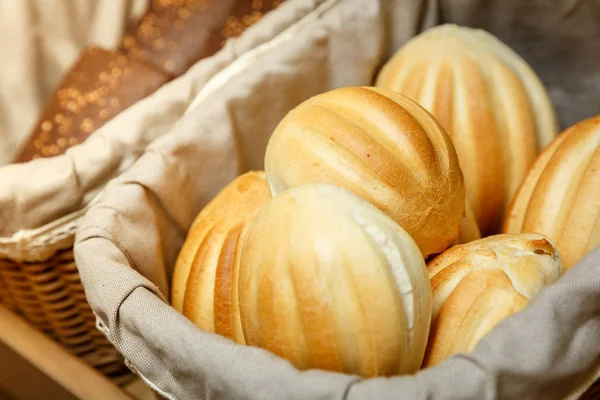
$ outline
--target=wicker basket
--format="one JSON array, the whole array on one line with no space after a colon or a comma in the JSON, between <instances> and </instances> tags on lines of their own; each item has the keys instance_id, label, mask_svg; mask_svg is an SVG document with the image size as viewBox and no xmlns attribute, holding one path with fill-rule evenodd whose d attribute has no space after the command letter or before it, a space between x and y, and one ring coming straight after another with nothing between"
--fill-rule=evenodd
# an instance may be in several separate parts
<instances>
[{"instance_id":1,"label":"wicker basket","mask_svg":"<svg viewBox=\"0 0 600 400\"><path fill-rule=\"evenodd\" d=\"M21 232L8 239L0 239L0 303L12 311L20 315L37 329L47 334L76 356L108 377L117 384L123 385L131 381L134 376L124 363L123 357L119 353L96 326L96 319L87 301L73 257L73 247L74 235L78 222L84 211L81 211L34 231Z\"/></svg>"},{"instance_id":2,"label":"wicker basket","mask_svg":"<svg viewBox=\"0 0 600 400\"><path fill-rule=\"evenodd\" d=\"M284 8L272 14L270 23L292 16L291 7L310 3L311 13L299 13L284 32L271 37L264 45L224 69L210 81L211 95L197 96L170 135L156 140L130 169L106 187L103 200L91 208L81 226L75 248L82 278L95 311L105 322L108 334L130 365L151 388L170 399L201 397L214 398L238 398L242 392L252 399L282 399L345 398L356 383L351 376L327 375L315 370L301 373L272 354L242 346L202 331L166 303L170 274L187 229L203 205L213 197L216 187L223 187L232 180L235 168L260 169L267 136L291 107L308 97L339 86L369 84L380 59L375 44L383 14L376 4L393 6L403 2L387 1L298 0L286 2L288 14ZM392 397L391 389L414 389L430 399L457 382L467 383L471 376L446 367L445 372L439 371L422 375L420 380L408 377L384 388L383 380L372 382L352 398L377 398ZM587 386L565 373L559 376L537 372L530 377L531 385L523 384L503 393L523 393L527 390L547 393L561 383L576 384L581 391ZM528 380L527 374L510 376L512 371L503 370L502 381L472 376L472 382L482 382L477 388L467 384L464 388L486 390L489 397L519 379ZM572 392L570 399L600 400L600 382L584 392ZM478 368L477 361L454 360L467 372ZM399 16L405 22L411 15L407 1ZM481 352L493 359L490 345ZM504 332L500 336L514 341L513 336ZM536 359L532 359L526 372L531 372ZM440 386L424 387L437 379ZM422 17L422 8L413 12ZM587 335L587 343L596 339ZM392 25L399 29L406 25Z\"/></svg>"},{"instance_id":3,"label":"wicker basket","mask_svg":"<svg viewBox=\"0 0 600 400\"><path fill-rule=\"evenodd\" d=\"M223 48L214 54L199 61L182 75L165 84L158 90L132 105L94 132L92 136L79 145L71 147L66 154L25 163L8 165L0 168L0 232L0 303L21 316L35 328L49 335L71 352L119 384L125 384L135 376L126 366L123 358L106 338L87 301L73 257L74 236L81 218L107 183L127 170L143 152L145 147L161 136L167 134L195 97L208 95L216 89L204 86L215 74L251 49L261 44L264 40L257 37L251 40L228 38ZM244 25L244 31L253 29Z\"/></svg>"}]
</instances>

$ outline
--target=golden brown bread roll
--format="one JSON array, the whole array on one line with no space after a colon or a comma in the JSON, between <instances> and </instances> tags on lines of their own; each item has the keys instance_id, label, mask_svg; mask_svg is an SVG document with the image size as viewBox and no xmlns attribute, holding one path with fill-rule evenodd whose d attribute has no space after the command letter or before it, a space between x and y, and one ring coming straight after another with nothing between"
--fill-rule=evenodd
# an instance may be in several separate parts
<instances>
[{"instance_id":1,"label":"golden brown bread roll","mask_svg":"<svg viewBox=\"0 0 600 400\"><path fill-rule=\"evenodd\" d=\"M410 99L386 89L362 87L347 87L320 94L304 102L287 114L274 131L267 146L265 158L265 171L272 194L276 195L286 189L314 181L325 182L344 187L375 205L393 219L411 235L425 256L441 252L458 239L460 222L465 214L465 196L462 176L454 147L445 131L429 113Z\"/></svg>"},{"instance_id":2,"label":"golden brown bread roll","mask_svg":"<svg viewBox=\"0 0 600 400\"><path fill-rule=\"evenodd\" d=\"M237 281L237 275L242 245L249 226L258 212L271 198L263 171L249 172L239 177L220 192L197 216L190 230L176 262L172 282L172 304L175 309L182 313L203 330L219 334L243 344L244 340L240 323L237 297L233 297Z\"/></svg>"},{"instance_id":3,"label":"golden brown bread roll","mask_svg":"<svg viewBox=\"0 0 600 400\"><path fill-rule=\"evenodd\" d=\"M473 207L483 236L495 233L500 229L503 215L536 156L557 134L558 126L553 106L541 81L521 57L493 36L484 31L451 25L443 25L428 30L409 41L391 58L378 75L375 85L395 90L418 102L437 118L453 139L465 178L466 193Z\"/></svg>"},{"instance_id":4,"label":"golden brown bread roll","mask_svg":"<svg viewBox=\"0 0 600 400\"><path fill-rule=\"evenodd\" d=\"M173 76L181 75L199 60L212 55L222 48L227 39L241 35L248 27L256 23L268 12L276 8L283 0L153 0L148 10L141 20L135 31L125 36L121 47L131 58L145 62Z\"/></svg>"},{"instance_id":5,"label":"golden brown bread roll","mask_svg":"<svg viewBox=\"0 0 600 400\"><path fill-rule=\"evenodd\" d=\"M520 234L518 235L495 235L463 245L454 246L430 262L427 266L433 293L433 305L431 330L423 367L433 366L454 354L472 351L481 338L488 333L502 320L512 314L525 308L541 289L557 280L562 272L561 260L556 249L549 239L539 234Z\"/></svg>"},{"instance_id":6,"label":"golden brown bread roll","mask_svg":"<svg viewBox=\"0 0 600 400\"><path fill-rule=\"evenodd\" d=\"M95 47L87 47L72 68L67 72L60 85L48 101L34 130L15 160L15 162L24 162L41 157L50 157L62 154L70 147L82 142L105 123L131 105L149 95L170 79L170 77L148 65L131 59L116 51L110 51Z\"/></svg>"},{"instance_id":7,"label":"golden brown bread roll","mask_svg":"<svg viewBox=\"0 0 600 400\"><path fill-rule=\"evenodd\" d=\"M425 349L431 314L431 293L424 262L419 249L409 235L392 220L371 204L342 188L322 183L312 183L287 190L272 200L259 214L250 228L242 254L239 277L239 297L243 331L247 344L264 348L289 360L300 369L316 368L358 374L362 376L391 375L415 372L420 366Z\"/></svg>"},{"instance_id":8,"label":"golden brown bread roll","mask_svg":"<svg viewBox=\"0 0 600 400\"><path fill-rule=\"evenodd\" d=\"M536 160L513 202L507 216L503 229L505 233L536 232L549 236L556 245L562 258L565 270L571 268L588 252L600 245L600 115L581 122L571 127L557 137Z\"/></svg>"}]
</instances>

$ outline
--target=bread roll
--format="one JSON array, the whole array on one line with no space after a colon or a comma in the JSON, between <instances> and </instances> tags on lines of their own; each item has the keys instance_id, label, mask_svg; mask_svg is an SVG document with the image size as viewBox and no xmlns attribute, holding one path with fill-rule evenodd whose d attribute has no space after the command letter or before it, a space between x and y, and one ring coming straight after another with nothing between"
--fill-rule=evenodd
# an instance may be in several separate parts
<instances>
[{"instance_id":1,"label":"bread roll","mask_svg":"<svg viewBox=\"0 0 600 400\"><path fill-rule=\"evenodd\" d=\"M258 212L270 199L270 195L263 172L249 172L239 177L219 193L197 216L190 230L176 262L172 283L172 305L203 330L216 333L232 339L239 343L244 343L240 322L237 297L233 297L237 281L237 275L242 245L249 226Z\"/></svg>"},{"instance_id":2,"label":"bread roll","mask_svg":"<svg viewBox=\"0 0 600 400\"><path fill-rule=\"evenodd\" d=\"M148 65L131 59L118 52L106 50L96 47L87 47L72 68L68 71L60 85L48 101L36 126L15 160L18 163L42 157L50 157L62 154L69 148L84 141L96 130L131 105L149 95L170 79L170 77Z\"/></svg>"},{"instance_id":3,"label":"bread roll","mask_svg":"<svg viewBox=\"0 0 600 400\"><path fill-rule=\"evenodd\" d=\"M521 234L517 235L500 235L492 236L463 245L454 246L437 257L427 265L433 294L432 326L423 367L433 366L454 354L472 351L482 337L491 331L501 320L526 307L542 288L556 281L562 273L562 264L556 249L549 239L539 234Z\"/></svg>"},{"instance_id":4,"label":"bread roll","mask_svg":"<svg viewBox=\"0 0 600 400\"><path fill-rule=\"evenodd\" d=\"M572 267L588 252L600 245L600 115L576 124L558 136L546 150L537 159L514 200L506 219L503 231L507 233L530 232L538 232L550 237L557 246L566 271Z\"/></svg>"},{"instance_id":5,"label":"bread roll","mask_svg":"<svg viewBox=\"0 0 600 400\"><path fill-rule=\"evenodd\" d=\"M460 222L465 214L465 197L462 174L460 170L456 153L449 137L433 117L413 101L390 90L364 87L347 87L320 94L304 102L287 114L274 131L267 146L265 158L265 171L272 194L276 195L289 188L316 181L329 183L346 188L375 205L403 227L414 239L424 256L441 252L458 239Z\"/></svg>"},{"instance_id":6,"label":"bread roll","mask_svg":"<svg viewBox=\"0 0 600 400\"><path fill-rule=\"evenodd\" d=\"M536 156L557 134L558 126L553 106L541 81L521 57L493 36L484 31L450 25L443 25L428 30L409 41L391 58L378 75L375 85L397 91L418 102L437 118L453 139L465 178L466 192L473 208L483 236L498 232L506 209Z\"/></svg>"},{"instance_id":7,"label":"bread roll","mask_svg":"<svg viewBox=\"0 0 600 400\"><path fill-rule=\"evenodd\" d=\"M269 203L259 214L249 231L240 262L239 297L243 331L247 344L261 347L289 360L299 369L315 368L369 376L402 374L415 372L421 364L429 328L431 312L431 293L423 258L412 238L397 224L371 204L342 188L322 183L312 183L285 191Z\"/></svg>"}]
</instances>

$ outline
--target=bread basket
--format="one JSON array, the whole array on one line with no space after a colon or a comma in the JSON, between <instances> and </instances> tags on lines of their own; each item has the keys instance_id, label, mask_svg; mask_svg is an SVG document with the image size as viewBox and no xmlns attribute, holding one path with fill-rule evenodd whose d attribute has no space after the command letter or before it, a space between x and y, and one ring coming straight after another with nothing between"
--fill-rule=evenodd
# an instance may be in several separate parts
<instances>
[{"instance_id":1,"label":"bread basket","mask_svg":"<svg viewBox=\"0 0 600 400\"><path fill-rule=\"evenodd\" d=\"M598 91L576 83L588 69L576 73L559 61L550 67L548 59L559 59L569 48L571 57L593 64L600 61L578 44L589 34L600 35L585 6L576 7L565 17L570 1L549 8L544 2L478 2L444 3L402 0L290 0L245 35L265 37L265 41L213 76L167 134L154 141L128 171L110 182L87 212L78 229L74 252L86 294L103 332L127 360L127 365L158 393L168 399L202 398L209 399L368 399L393 398L420 399L558 399L600 399L600 385L591 386L600 375L600 350L597 345L600 310L599 274L600 249L592 252L556 284L541 294L526 310L508 318L483 340L472 354L455 356L442 365L406 377L369 379L317 370L299 371L286 361L260 349L238 345L219 336L203 332L169 305L169 286L175 260L195 215L225 186L244 171L262 169L264 152L270 133L288 111L310 96L338 87L370 84L377 70L399 45L427 27L446 21L490 30L523 55L544 79L564 127L595 113L599 103ZM589 95L588 100L573 107L569 100ZM561 36L561 29L571 29L578 34ZM597 10L600 4L591 2L586 5Z\"/></svg>"},{"instance_id":2,"label":"bread basket","mask_svg":"<svg viewBox=\"0 0 600 400\"><path fill-rule=\"evenodd\" d=\"M168 131L182 115L187 107L213 75L249 50L261 44L265 40L259 35L236 39L239 34L260 19L255 15L243 23L236 19L229 22L239 24L222 32L227 40L220 43L213 56L203 58L180 76L167 83L154 93L126 109L97 130L88 140L67 150L65 154L50 158L42 158L19 164L10 164L0 167L0 303L21 316L36 328L47 334L83 360L119 384L125 384L134 376L124 364L122 356L97 328L95 318L86 299L73 254L73 244L76 231L86 210L97 201L97 196L107 182L127 170L142 153L148 144Z\"/></svg>"}]
</instances>

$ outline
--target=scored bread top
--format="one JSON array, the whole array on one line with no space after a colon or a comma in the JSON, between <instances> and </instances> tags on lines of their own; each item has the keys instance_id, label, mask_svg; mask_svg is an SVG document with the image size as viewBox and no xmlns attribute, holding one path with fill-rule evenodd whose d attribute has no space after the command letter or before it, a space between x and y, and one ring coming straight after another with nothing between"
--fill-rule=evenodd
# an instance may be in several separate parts
<instances>
[{"instance_id":1,"label":"scored bread top","mask_svg":"<svg viewBox=\"0 0 600 400\"><path fill-rule=\"evenodd\" d=\"M505 221L503 231L507 233L530 232L539 232L551 238L557 246L566 269L570 268L588 252L600 245L600 115L578 123L559 135L537 159L514 200Z\"/></svg>"},{"instance_id":2,"label":"scored bread top","mask_svg":"<svg viewBox=\"0 0 600 400\"><path fill-rule=\"evenodd\" d=\"M435 119L425 110L410 99L386 89L363 87L347 87L320 94L304 102L287 114L277 127L269 140L265 157L265 169L271 192L277 194L288 188L311 182L324 182L343 187L372 203L403 227L414 239L425 256L443 251L458 238L460 224L465 212L465 198L462 173L459 167L456 153L449 137Z\"/></svg>"},{"instance_id":3,"label":"scored bread top","mask_svg":"<svg viewBox=\"0 0 600 400\"><path fill-rule=\"evenodd\" d=\"M557 250L551 241L543 235L535 234L519 234L517 235L497 235L453 247L432 260L427 266L433 293L432 323L427 353L423 366L432 366L455 353L471 351L482 337L497 325L501 320L526 307L533 298L546 286L556 281L562 273L562 264Z\"/></svg>"},{"instance_id":4,"label":"scored bread top","mask_svg":"<svg viewBox=\"0 0 600 400\"><path fill-rule=\"evenodd\" d=\"M234 296L241 249L249 226L258 212L270 199L270 195L263 171L253 171L242 175L236 179L225 188L201 211L194 221L176 262L172 282L172 295L171 302L174 308L182 313L203 330L214 332L233 339L240 343L244 342L240 324L237 300Z\"/></svg>"},{"instance_id":5,"label":"scored bread top","mask_svg":"<svg viewBox=\"0 0 600 400\"><path fill-rule=\"evenodd\" d=\"M318 368L368 376L391 375L416 372L422 360L430 323L431 294L423 258L412 238L399 226L375 207L345 189L322 183L311 183L285 191L276 197L259 214L248 233L240 266L239 299L244 334L248 344L264 348L291 361L298 369Z\"/></svg>"},{"instance_id":6,"label":"scored bread top","mask_svg":"<svg viewBox=\"0 0 600 400\"><path fill-rule=\"evenodd\" d=\"M496 233L500 227L503 214L538 153L554 138L559 129L553 106L541 81L522 58L499 40L485 31L452 25L442 25L428 30L406 43L382 69L377 78L376 85L394 90L418 102L437 118L453 139L465 177L467 193L482 231L485 235Z\"/></svg>"}]
</instances>

